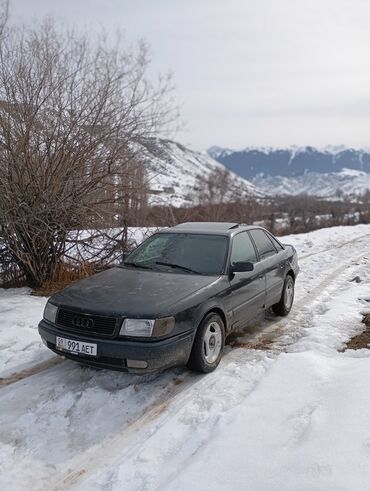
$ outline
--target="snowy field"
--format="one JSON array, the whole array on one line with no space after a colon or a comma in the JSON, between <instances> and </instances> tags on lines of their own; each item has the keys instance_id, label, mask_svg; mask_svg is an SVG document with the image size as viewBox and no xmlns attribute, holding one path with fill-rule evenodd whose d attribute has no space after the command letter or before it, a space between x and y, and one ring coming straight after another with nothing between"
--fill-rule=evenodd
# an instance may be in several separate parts
<instances>
[{"instance_id":1,"label":"snowy field","mask_svg":"<svg viewBox=\"0 0 370 491\"><path fill-rule=\"evenodd\" d=\"M288 317L283 319L267 314L265 319L226 348L224 358L216 371L208 375L198 375L181 368L143 377L116 372L91 370L55 356L41 344L36 327L47 299L31 297L27 289L0 291L0 489L8 491L25 490L84 490L88 491L151 490L345 491L364 491L370 489L370 350L339 352L350 337L363 329L361 312L370 312L370 226L359 225L354 227L337 227L283 238L283 242L293 243L299 253L301 272L297 281L295 305Z\"/></svg>"}]
</instances>

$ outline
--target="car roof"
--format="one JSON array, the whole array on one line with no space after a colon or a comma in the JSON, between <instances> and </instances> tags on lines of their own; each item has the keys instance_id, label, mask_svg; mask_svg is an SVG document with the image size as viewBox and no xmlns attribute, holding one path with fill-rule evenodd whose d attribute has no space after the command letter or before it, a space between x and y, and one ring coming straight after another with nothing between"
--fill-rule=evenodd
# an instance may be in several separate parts
<instances>
[{"instance_id":1,"label":"car roof","mask_svg":"<svg viewBox=\"0 0 370 491\"><path fill-rule=\"evenodd\" d=\"M230 236L236 232L253 229L262 228L255 225L240 224L235 222L186 222L177 225L171 228L162 231L164 232L183 233L196 233L209 234L226 235Z\"/></svg>"}]
</instances>

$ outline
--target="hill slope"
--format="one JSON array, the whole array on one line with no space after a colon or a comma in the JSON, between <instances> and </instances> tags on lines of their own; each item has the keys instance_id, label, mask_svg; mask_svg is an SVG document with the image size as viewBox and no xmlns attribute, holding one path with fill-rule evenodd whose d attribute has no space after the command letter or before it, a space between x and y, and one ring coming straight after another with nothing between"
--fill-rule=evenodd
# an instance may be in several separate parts
<instances>
[{"instance_id":1,"label":"hill slope","mask_svg":"<svg viewBox=\"0 0 370 491\"><path fill-rule=\"evenodd\" d=\"M150 200L152 204L171 204L176 207L194 203L194 195L199 191L200 178L206 178L215 168L224 169L224 165L218 162L206 153L194 151L177 142L163 139L151 139L142 144L145 148L145 159L150 178L151 196ZM232 192L233 197L252 196L260 197L265 194L249 181L237 175L232 173L233 188Z\"/></svg>"}]
</instances>

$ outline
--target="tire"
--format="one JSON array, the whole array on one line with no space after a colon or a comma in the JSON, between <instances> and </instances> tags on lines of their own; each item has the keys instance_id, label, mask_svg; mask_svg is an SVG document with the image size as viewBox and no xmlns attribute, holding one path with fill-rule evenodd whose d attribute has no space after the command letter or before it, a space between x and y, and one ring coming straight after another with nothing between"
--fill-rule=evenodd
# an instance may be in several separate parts
<instances>
[{"instance_id":1,"label":"tire","mask_svg":"<svg viewBox=\"0 0 370 491\"><path fill-rule=\"evenodd\" d=\"M219 315L214 313L210 313L201 322L197 330L189 360L187 366L192 370L203 373L209 373L216 369L221 359L225 341L225 327L223 321Z\"/></svg>"},{"instance_id":2,"label":"tire","mask_svg":"<svg viewBox=\"0 0 370 491\"><path fill-rule=\"evenodd\" d=\"M294 281L293 277L289 274L286 278L284 284L281 298L279 302L272 306L272 309L275 314L281 316L287 316L289 313L292 307L294 299Z\"/></svg>"}]
</instances>

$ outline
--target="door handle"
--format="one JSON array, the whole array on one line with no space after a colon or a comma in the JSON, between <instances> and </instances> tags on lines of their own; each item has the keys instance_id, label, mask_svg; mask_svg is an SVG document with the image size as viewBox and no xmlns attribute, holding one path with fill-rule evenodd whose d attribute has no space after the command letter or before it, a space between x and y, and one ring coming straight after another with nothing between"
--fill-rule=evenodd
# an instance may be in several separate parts
<instances>
[{"instance_id":1,"label":"door handle","mask_svg":"<svg viewBox=\"0 0 370 491\"><path fill-rule=\"evenodd\" d=\"M257 277L259 278L257 279L262 280L264 277L264 275L261 275Z\"/></svg>"}]
</instances>

